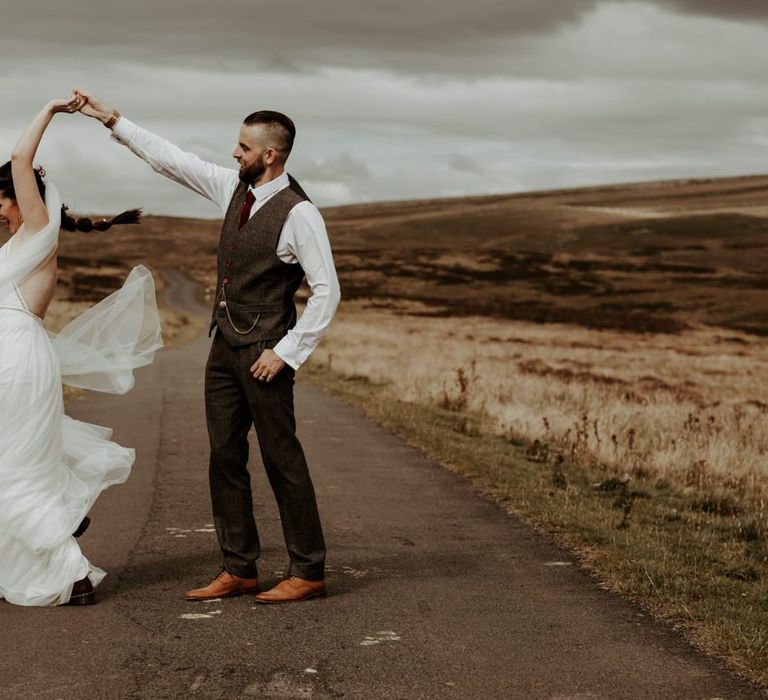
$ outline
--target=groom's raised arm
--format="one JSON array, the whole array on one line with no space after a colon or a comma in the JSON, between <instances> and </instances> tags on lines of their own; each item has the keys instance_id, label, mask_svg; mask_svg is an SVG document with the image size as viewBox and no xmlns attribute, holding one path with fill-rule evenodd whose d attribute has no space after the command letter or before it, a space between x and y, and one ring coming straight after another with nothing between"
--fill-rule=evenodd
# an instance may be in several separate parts
<instances>
[{"instance_id":1,"label":"groom's raised arm","mask_svg":"<svg viewBox=\"0 0 768 700\"><path fill-rule=\"evenodd\" d=\"M157 135L139 126L126 118L91 94L78 89L77 93L87 99L87 103L81 110L84 114L99 120L112 131L112 138L126 147L146 162L157 172L203 196L215 203L225 213L238 181L238 171L205 161L196 155L185 151Z\"/></svg>"}]
</instances>

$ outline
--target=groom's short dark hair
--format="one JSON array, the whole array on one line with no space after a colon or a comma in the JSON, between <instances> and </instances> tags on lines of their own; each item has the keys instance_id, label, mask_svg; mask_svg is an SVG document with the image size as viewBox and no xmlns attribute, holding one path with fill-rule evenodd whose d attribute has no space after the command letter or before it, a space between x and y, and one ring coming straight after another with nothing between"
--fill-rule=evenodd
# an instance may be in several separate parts
<instances>
[{"instance_id":1,"label":"groom's short dark hair","mask_svg":"<svg viewBox=\"0 0 768 700\"><path fill-rule=\"evenodd\" d=\"M283 160L286 160L292 149L296 131L294 122L286 115L279 112L268 110L261 110L248 115L244 120L244 124L249 126L258 125L266 125L271 136L274 141L274 148L283 154Z\"/></svg>"}]
</instances>

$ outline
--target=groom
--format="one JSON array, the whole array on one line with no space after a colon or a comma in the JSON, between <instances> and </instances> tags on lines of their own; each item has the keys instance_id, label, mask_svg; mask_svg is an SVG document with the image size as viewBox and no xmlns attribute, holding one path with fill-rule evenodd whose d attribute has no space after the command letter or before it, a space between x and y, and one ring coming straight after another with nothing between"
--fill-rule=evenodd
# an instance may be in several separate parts
<instances>
[{"instance_id":1,"label":"groom","mask_svg":"<svg viewBox=\"0 0 768 700\"><path fill-rule=\"evenodd\" d=\"M87 91L75 91L87 101L80 111L109 127L113 138L150 164L153 169L216 203L225 215L218 248L216 291L209 334L215 332L205 372L205 403L210 446L209 477L214 521L223 558L222 570L208 586L186 592L187 600L200 601L252 592L260 603L284 603L324 595L325 546L313 486L301 446L295 434L293 391L295 370L308 358L331 321L341 296L323 218L296 181L283 170L294 141L295 125L284 113L260 110L244 118L233 155L240 169L229 169L207 162L142 129ZM261 549L254 517L248 460L249 452L247 433L254 424L265 469L278 506L290 562L287 578L268 591L259 593L256 564ZM305 275L312 293L298 322L293 298Z\"/></svg>"}]
</instances>

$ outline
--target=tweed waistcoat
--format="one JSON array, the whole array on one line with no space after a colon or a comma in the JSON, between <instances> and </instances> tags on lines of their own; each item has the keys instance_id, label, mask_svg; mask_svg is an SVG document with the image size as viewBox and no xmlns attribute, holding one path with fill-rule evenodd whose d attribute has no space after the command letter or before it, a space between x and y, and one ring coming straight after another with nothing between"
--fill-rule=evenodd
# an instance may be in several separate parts
<instances>
[{"instance_id":1,"label":"tweed waistcoat","mask_svg":"<svg viewBox=\"0 0 768 700\"><path fill-rule=\"evenodd\" d=\"M295 325L297 316L294 297L305 275L301 265L285 263L278 257L276 251L283 226L291 210L298 204L309 199L296 181L289 176L290 184L267 201L240 229L239 224L240 214L249 187L241 182L235 191L226 213L218 246L216 291L209 334L216 325L231 346L242 346L261 341L279 340Z\"/></svg>"}]
</instances>

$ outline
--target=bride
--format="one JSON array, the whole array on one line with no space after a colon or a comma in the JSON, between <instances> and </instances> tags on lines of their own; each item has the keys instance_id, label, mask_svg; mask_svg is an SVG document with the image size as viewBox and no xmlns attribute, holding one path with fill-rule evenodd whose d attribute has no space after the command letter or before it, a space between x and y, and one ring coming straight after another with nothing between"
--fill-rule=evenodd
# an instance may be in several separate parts
<instances>
[{"instance_id":1,"label":"bride","mask_svg":"<svg viewBox=\"0 0 768 700\"><path fill-rule=\"evenodd\" d=\"M81 534L88 522L86 515L101 491L128 478L135 453L110 441L111 430L70 419L64 412L61 384L114 393L126 393L133 385L133 369L151 362L162 341L151 273L141 265L132 270L122 288L74 320L57 335L44 331L42 321L56 289L58 229L105 230L113 224L137 222L138 212L127 212L109 221L74 220L62 206L56 189L32 163L46 127L57 112L73 113L83 105L77 95L70 100L53 100L37 115L17 143L11 161L0 167L0 219L13 235L0 250L0 599L19 605L35 606L94 603L93 589L106 575L84 557L74 536Z\"/></svg>"}]
</instances>

